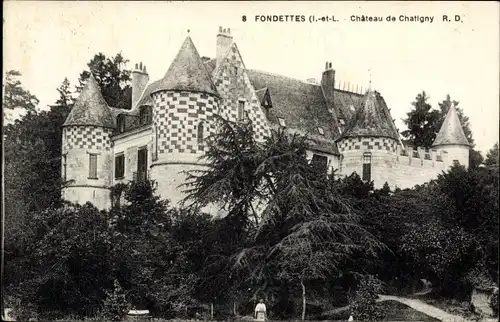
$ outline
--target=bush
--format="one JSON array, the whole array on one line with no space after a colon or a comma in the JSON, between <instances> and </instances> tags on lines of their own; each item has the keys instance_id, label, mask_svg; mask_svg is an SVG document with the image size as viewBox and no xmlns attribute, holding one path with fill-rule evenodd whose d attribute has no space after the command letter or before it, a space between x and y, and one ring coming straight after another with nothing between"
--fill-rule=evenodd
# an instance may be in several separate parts
<instances>
[{"instance_id":1,"label":"bush","mask_svg":"<svg viewBox=\"0 0 500 322\"><path fill-rule=\"evenodd\" d=\"M490 305L493 311L494 315L494 317L498 317L499 305L498 299L498 295L499 291L497 289L493 294L490 301Z\"/></svg>"},{"instance_id":2,"label":"bush","mask_svg":"<svg viewBox=\"0 0 500 322\"><path fill-rule=\"evenodd\" d=\"M382 291L381 281L369 275L360 282L355 295L351 302L351 311L355 320L364 321L374 321L383 320L385 313L377 303L378 294Z\"/></svg>"},{"instance_id":3,"label":"bush","mask_svg":"<svg viewBox=\"0 0 500 322\"><path fill-rule=\"evenodd\" d=\"M125 318L130 308L124 292L119 283L115 279L114 284L114 290L106 292L107 296L104 302L103 307L101 312L101 316L107 320L116 321L120 321Z\"/></svg>"}]
</instances>

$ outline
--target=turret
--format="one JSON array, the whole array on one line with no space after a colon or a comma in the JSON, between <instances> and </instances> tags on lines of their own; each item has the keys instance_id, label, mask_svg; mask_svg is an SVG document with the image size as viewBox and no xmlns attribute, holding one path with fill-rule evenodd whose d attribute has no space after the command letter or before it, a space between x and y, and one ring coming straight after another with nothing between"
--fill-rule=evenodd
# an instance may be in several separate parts
<instances>
[{"instance_id":1,"label":"turret","mask_svg":"<svg viewBox=\"0 0 500 322\"><path fill-rule=\"evenodd\" d=\"M111 167L112 163L112 149L111 136L115 127L115 122L110 110L102 95L98 84L92 73L63 125L62 168L62 176L66 184L62 191L63 198L69 201L82 204L86 202L90 202L100 209L104 209L110 207L109 188L112 183Z\"/></svg>"},{"instance_id":2,"label":"turret","mask_svg":"<svg viewBox=\"0 0 500 322\"><path fill-rule=\"evenodd\" d=\"M374 181L375 188L381 188L385 182L391 182L390 162L396 157L399 137L391 125L390 120L383 109L382 102L383 100L380 94L370 89L364 96L361 108L357 110L355 114L343 133L337 140L337 144L342 157L342 172L349 174L355 172L365 181Z\"/></svg>"},{"instance_id":3,"label":"turret","mask_svg":"<svg viewBox=\"0 0 500 322\"><path fill-rule=\"evenodd\" d=\"M468 168L469 164L469 156L470 144L465 135L454 104L452 104L449 109L441 127L433 143L432 147L444 155L443 160L448 167L457 162L462 165Z\"/></svg>"},{"instance_id":4,"label":"turret","mask_svg":"<svg viewBox=\"0 0 500 322\"><path fill-rule=\"evenodd\" d=\"M217 112L220 97L190 37L187 37L165 75L152 93L153 105L153 162L151 166L151 175L158 183L158 190L164 198L168 198L175 205L183 198L182 189L178 186L186 182L186 176L183 171L198 169L203 165L198 158L207 150L206 138L215 128L213 114Z\"/></svg>"}]
</instances>

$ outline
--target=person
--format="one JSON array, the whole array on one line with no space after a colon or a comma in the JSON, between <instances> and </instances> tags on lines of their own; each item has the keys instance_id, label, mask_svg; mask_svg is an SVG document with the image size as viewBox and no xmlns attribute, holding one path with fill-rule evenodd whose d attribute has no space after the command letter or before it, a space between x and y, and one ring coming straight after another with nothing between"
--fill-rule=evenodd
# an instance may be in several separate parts
<instances>
[{"instance_id":1,"label":"person","mask_svg":"<svg viewBox=\"0 0 500 322\"><path fill-rule=\"evenodd\" d=\"M255 320L258 321L266 321L267 318L266 313L266 306L263 299L260 299L259 303L256 305L255 310Z\"/></svg>"}]
</instances>

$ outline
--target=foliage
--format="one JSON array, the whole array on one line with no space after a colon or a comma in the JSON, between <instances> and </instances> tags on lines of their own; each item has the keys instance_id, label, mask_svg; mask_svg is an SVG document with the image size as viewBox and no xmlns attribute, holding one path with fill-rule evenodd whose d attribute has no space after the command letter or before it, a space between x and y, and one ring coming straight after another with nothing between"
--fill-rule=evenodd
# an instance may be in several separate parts
<instances>
[{"instance_id":1,"label":"foliage","mask_svg":"<svg viewBox=\"0 0 500 322\"><path fill-rule=\"evenodd\" d=\"M38 98L27 90L22 87L21 81L17 78L21 76L20 71L12 70L7 71L5 76L4 93L3 100L2 104L4 109L11 110L18 108L29 111L33 112L38 104L39 102Z\"/></svg>"},{"instance_id":2,"label":"foliage","mask_svg":"<svg viewBox=\"0 0 500 322\"><path fill-rule=\"evenodd\" d=\"M378 294L380 294L382 290L382 286L379 280L370 275L366 276L368 277L363 278L358 286L354 297L350 305L353 318L360 321L379 321L384 318L385 314L377 304Z\"/></svg>"},{"instance_id":3,"label":"foliage","mask_svg":"<svg viewBox=\"0 0 500 322\"><path fill-rule=\"evenodd\" d=\"M94 76L101 89L104 98L109 106L117 108L130 109L131 107L131 97L132 93L130 71L125 69L128 62L128 60L123 57L122 53L118 53L114 57L108 58L102 53L97 53L90 61L87 65L90 71L83 71L80 75L77 90L79 93L82 89L91 72Z\"/></svg>"},{"instance_id":4,"label":"foliage","mask_svg":"<svg viewBox=\"0 0 500 322\"><path fill-rule=\"evenodd\" d=\"M463 277L464 273L473 268L479 257L479 245L472 235L468 233L459 227L450 225L446 226L438 220L434 220L415 228L404 236L404 241L400 248L402 252L415 263L416 273L423 274L422 278L427 278L435 285L441 288L444 294L453 294L460 295L462 285L459 281Z\"/></svg>"},{"instance_id":5,"label":"foliage","mask_svg":"<svg viewBox=\"0 0 500 322\"><path fill-rule=\"evenodd\" d=\"M487 166L496 166L497 170L498 169L499 161L499 146L498 142L487 152L486 157L484 164Z\"/></svg>"},{"instance_id":6,"label":"foliage","mask_svg":"<svg viewBox=\"0 0 500 322\"><path fill-rule=\"evenodd\" d=\"M247 274L256 294L279 281L301 285L303 297L305 293L305 283L318 279L323 280L329 277L340 277L343 273L343 265L355 254L374 255L383 246L362 227L339 193L336 180L323 174L306 159L306 151L308 144L306 137L288 134L282 130L275 131L262 143L255 142L251 123L240 125L220 119L220 131L210 138L208 152L205 159L212 165L209 169L188 173L188 201L199 207L218 201L227 209L229 218L238 218L243 224L251 217L258 225L256 229L247 225L249 240L248 244L241 244L239 249L229 258L231 270L236 274ZM261 210L258 215L253 205L260 203Z\"/></svg>"},{"instance_id":7,"label":"foliage","mask_svg":"<svg viewBox=\"0 0 500 322\"><path fill-rule=\"evenodd\" d=\"M103 304L102 312L101 310L100 315L110 321L121 321L127 314L130 308L127 300L124 291L117 280L115 280L113 286L113 291L106 291L106 298Z\"/></svg>"},{"instance_id":8,"label":"foliage","mask_svg":"<svg viewBox=\"0 0 500 322\"><path fill-rule=\"evenodd\" d=\"M407 118L403 120L408 129L401 133L405 139L409 141L409 145L416 147L421 147L430 148L433 143L442 123L441 114L438 110L432 110L432 106L427 101L429 98L424 90L423 92L417 95L414 102L412 102L413 109L407 113Z\"/></svg>"},{"instance_id":9,"label":"foliage","mask_svg":"<svg viewBox=\"0 0 500 322\"><path fill-rule=\"evenodd\" d=\"M89 308L96 308L100 306L105 297L105 289L111 287L111 275L110 250L112 245L106 216L89 204L82 206L67 204L57 209L49 209L32 214L32 224L26 237L30 240L24 264L26 272L23 281L11 290L21 301L22 306L35 308L39 316L44 319L62 317L69 313L79 316L85 316L94 314Z\"/></svg>"}]
</instances>

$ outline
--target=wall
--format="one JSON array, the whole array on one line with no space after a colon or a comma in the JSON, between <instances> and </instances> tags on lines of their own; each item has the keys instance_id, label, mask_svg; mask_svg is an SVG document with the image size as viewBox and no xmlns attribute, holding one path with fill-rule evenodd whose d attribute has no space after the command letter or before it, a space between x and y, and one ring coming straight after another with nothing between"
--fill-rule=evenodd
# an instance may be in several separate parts
<instances>
[{"instance_id":1,"label":"wall","mask_svg":"<svg viewBox=\"0 0 500 322\"><path fill-rule=\"evenodd\" d=\"M203 93L162 91L153 94L154 107L153 112L153 136L152 151L157 154L157 158L152 161L150 168L150 177L158 183L158 191L162 198L169 198L175 207L184 196L178 185L185 182L185 175L182 171L197 169L204 164L197 159L208 149L205 142L198 143L198 127L201 121L204 125L204 138L215 132L214 114L218 107L219 98Z\"/></svg>"},{"instance_id":2,"label":"wall","mask_svg":"<svg viewBox=\"0 0 500 322\"><path fill-rule=\"evenodd\" d=\"M152 159L152 129L150 125L133 130L129 132L117 135L112 138L114 146L114 151L112 168L113 176L113 183L123 182L125 183L133 179L133 175L137 170L137 166L138 150L140 147L147 146L148 150L148 165L151 165ZM115 179L115 165L114 157L123 152L125 156L125 170L123 179Z\"/></svg>"},{"instance_id":3,"label":"wall","mask_svg":"<svg viewBox=\"0 0 500 322\"><path fill-rule=\"evenodd\" d=\"M308 160L311 160L314 154L324 156L328 158L328 174L330 174L334 169L338 169L339 167L339 157L335 155L329 154L322 152L307 150L306 152L306 156Z\"/></svg>"},{"instance_id":4,"label":"wall","mask_svg":"<svg viewBox=\"0 0 500 322\"><path fill-rule=\"evenodd\" d=\"M245 101L245 111L253 124L256 137L256 140L261 141L270 134L269 124L252 85L246 72L245 67L238 49L234 42L228 50L226 56L222 61L220 67L215 71L214 80L217 90L223 98L220 104L219 114L224 118L233 121L237 121L237 112L239 99Z\"/></svg>"},{"instance_id":5,"label":"wall","mask_svg":"<svg viewBox=\"0 0 500 322\"><path fill-rule=\"evenodd\" d=\"M396 152L397 147L397 143L393 138L377 137L358 137L354 138L344 138L338 142L339 151L342 155L342 163L340 175L347 176L355 172L361 177L363 172L363 154L367 152L371 153L371 180L373 180L375 188L380 188L386 183L391 181L391 173L393 165L393 158Z\"/></svg>"},{"instance_id":6,"label":"wall","mask_svg":"<svg viewBox=\"0 0 500 322\"><path fill-rule=\"evenodd\" d=\"M62 154L66 156L67 172L67 187L63 188L62 193L63 198L69 201L82 204L88 201L93 202L102 209L107 207L106 200L109 200L109 187L112 183L112 150L110 137L112 133L112 129L105 129L100 127L90 126L72 126L63 128L63 141ZM89 153L97 154L97 179L89 178Z\"/></svg>"}]
</instances>

